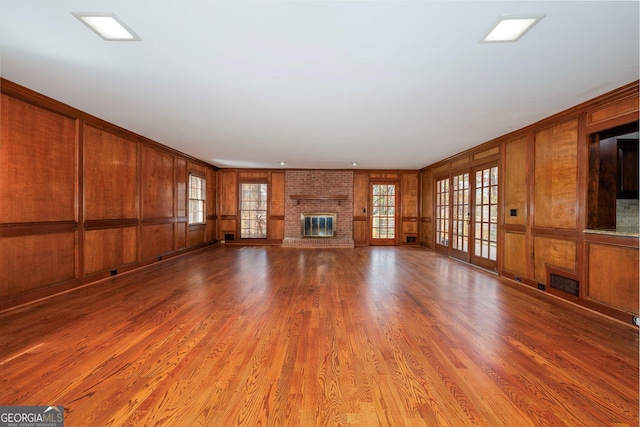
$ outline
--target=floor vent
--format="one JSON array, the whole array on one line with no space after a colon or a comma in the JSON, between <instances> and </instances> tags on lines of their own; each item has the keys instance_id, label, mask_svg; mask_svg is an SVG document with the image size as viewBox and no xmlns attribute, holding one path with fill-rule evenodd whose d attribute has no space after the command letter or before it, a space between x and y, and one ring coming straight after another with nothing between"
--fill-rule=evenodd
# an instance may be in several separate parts
<instances>
[{"instance_id":1,"label":"floor vent","mask_svg":"<svg viewBox=\"0 0 640 427\"><path fill-rule=\"evenodd\" d=\"M562 291L575 296L579 296L579 281L559 275L554 273L550 273L550 287Z\"/></svg>"}]
</instances>

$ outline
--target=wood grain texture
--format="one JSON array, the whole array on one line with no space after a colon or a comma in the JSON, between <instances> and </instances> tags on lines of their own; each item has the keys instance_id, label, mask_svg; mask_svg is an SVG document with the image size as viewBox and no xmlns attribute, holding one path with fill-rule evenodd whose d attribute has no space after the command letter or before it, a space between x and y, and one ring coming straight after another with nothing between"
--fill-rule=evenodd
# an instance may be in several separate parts
<instances>
[{"instance_id":1,"label":"wood grain texture","mask_svg":"<svg viewBox=\"0 0 640 427\"><path fill-rule=\"evenodd\" d=\"M141 245L142 259L144 260L172 252L174 245L174 223L167 223L165 224L143 224L141 230Z\"/></svg>"},{"instance_id":2,"label":"wood grain texture","mask_svg":"<svg viewBox=\"0 0 640 427\"><path fill-rule=\"evenodd\" d=\"M76 231L60 233L44 234L0 238L0 296L5 297L14 295L37 288L41 288L64 281L74 279L76 267Z\"/></svg>"},{"instance_id":3,"label":"wood grain texture","mask_svg":"<svg viewBox=\"0 0 640 427\"><path fill-rule=\"evenodd\" d=\"M503 188L504 200L504 224L510 224L525 225L526 217L526 211L527 169L527 138L526 135L524 137L505 143L505 157L503 170L504 176L504 184ZM516 209L517 215L511 216L511 209Z\"/></svg>"},{"instance_id":4,"label":"wood grain texture","mask_svg":"<svg viewBox=\"0 0 640 427\"><path fill-rule=\"evenodd\" d=\"M285 216L285 172L273 172L269 175L271 177L269 185L270 196L269 200L270 206L270 216Z\"/></svg>"},{"instance_id":5,"label":"wood grain texture","mask_svg":"<svg viewBox=\"0 0 640 427\"><path fill-rule=\"evenodd\" d=\"M137 261L137 251L138 247L137 236L137 227L124 227L109 229L85 231L85 237L84 274L92 274L100 271L111 270L123 265L133 263Z\"/></svg>"},{"instance_id":6,"label":"wood grain texture","mask_svg":"<svg viewBox=\"0 0 640 427\"><path fill-rule=\"evenodd\" d=\"M137 169L138 165L137 150L137 143L85 124L83 132L84 176L83 186L85 206L84 219L89 220L137 218L138 200Z\"/></svg>"},{"instance_id":7,"label":"wood grain texture","mask_svg":"<svg viewBox=\"0 0 640 427\"><path fill-rule=\"evenodd\" d=\"M526 237L524 233L504 232L503 247L502 251L503 261L503 269L522 277L526 277L527 271L527 256Z\"/></svg>"},{"instance_id":8,"label":"wood grain texture","mask_svg":"<svg viewBox=\"0 0 640 427\"><path fill-rule=\"evenodd\" d=\"M362 172L354 172L353 177L353 217L368 217L369 213L368 207L369 205L369 174Z\"/></svg>"},{"instance_id":9,"label":"wood grain texture","mask_svg":"<svg viewBox=\"0 0 640 427\"><path fill-rule=\"evenodd\" d=\"M577 263L577 243L571 240L552 237L534 236L534 280L538 283L546 284L546 265L547 265L574 272L576 271Z\"/></svg>"},{"instance_id":10,"label":"wood grain texture","mask_svg":"<svg viewBox=\"0 0 640 427\"><path fill-rule=\"evenodd\" d=\"M543 227L573 229L577 228L577 120L571 120L535 133L535 165L534 176L535 182L534 207L534 226Z\"/></svg>"},{"instance_id":11,"label":"wood grain texture","mask_svg":"<svg viewBox=\"0 0 640 427\"><path fill-rule=\"evenodd\" d=\"M182 256L32 305L0 314L0 404L64 405L65 425L234 426L281 425L304 426L345 425L367 426L634 426L638 424L638 330L519 285L512 285L492 275L417 247L370 247L351 250L298 249L274 247L222 247Z\"/></svg>"},{"instance_id":12,"label":"wood grain texture","mask_svg":"<svg viewBox=\"0 0 640 427\"><path fill-rule=\"evenodd\" d=\"M174 173L174 160L175 156L167 152L162 151L151 146L144 145L142 152L143 199L142 204L143 218L172 217L175 215L174 210L176 186L174 184L175 180Z\"/></svg>"},{"instance_id":13,"label":"wood grain texture","mask_svg":"<svg viewBox=\"0 0 640 427\"><path fill-rule=\"evenodd\" d=\"M175 179L175 198L176 202L175 213L177 217L188 217L188 190L189 174L188 163L186 159L179 157L176 158ZM207 189L210 184L205 178L205 189ZM202 177L204 177L206 173L202 173Z\"/></svg>"},{"instance_id":14,"label":"wood grain texture","mask_svg":"<svg viewBox=\"0 0 640 427\"><path fill-rule=\"evenodd\" d=\"M637 248L630 248L594 243L588 243L588 250L587 254L589 266L587 297L636 315L639 313L639 261L639 253Z\"/></svg>"},{"instance_id":15,"label":"wood grain texture","mask_svg":"<svg viewBox=\"0 0 640 427\"><path fill-rule=\"evenodd\" d=\"M51 221L77 221L75 200L76 196L77 164L76 134L75 121L69 118L10 97L1 94L0 154L0 223L40 222Z\"/></svg>"},{"instance_id":16,"label":"wood grain texture","mask_svg":"<svg viewBox=\"0 0 640 427\"><path fill-rule=\"evenodd\" d=\"M232 170L222 170L218 172L219 206L221 215L226 216L233 216L237 215L238 209L238 180L236 171ZM228 230L226 229L223 222L223 231ZM235 231L235 226L232 230Z\"/></svg>"},{"instance_id":17,"label":"wood grain texture","mask_svg":"<svg viewBox=\"0 0 640 427\"><path fill-rule=\"evenodd\" d=\"M418 227L417 223L419 212L419 172L412 173L406 172L402 174L400 196L401 200L402 230L401 242L406 244L408 236L416 237L416 244L417 240Z\"/></svg>"}]
</instances>

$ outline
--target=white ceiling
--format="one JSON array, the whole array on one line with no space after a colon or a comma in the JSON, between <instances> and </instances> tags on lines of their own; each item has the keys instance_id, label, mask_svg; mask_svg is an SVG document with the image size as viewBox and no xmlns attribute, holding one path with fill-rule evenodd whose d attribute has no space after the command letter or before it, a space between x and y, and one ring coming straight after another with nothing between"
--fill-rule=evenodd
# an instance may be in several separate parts
<instances>
[{"instance_id":1,"label":"white ceiling","mask_svg":"<svg viewBox=\"0 0 640 427\"><path fill-rule=\"evenodd\" d=\"M350 163L357 160L359 168L417 169L525 126L639 78L639 2L586 1L550 2L500 1L328 1L44 0L0 0L0 70L3 77L216 166L279 168L282 159L288 168L352 168ZM105 42L73 16L71 12L113 12L142 38L142 42ZM478 41L502 14L542 14L547 16L517 43L485 44Z\"/></svg>"}]
</instances>

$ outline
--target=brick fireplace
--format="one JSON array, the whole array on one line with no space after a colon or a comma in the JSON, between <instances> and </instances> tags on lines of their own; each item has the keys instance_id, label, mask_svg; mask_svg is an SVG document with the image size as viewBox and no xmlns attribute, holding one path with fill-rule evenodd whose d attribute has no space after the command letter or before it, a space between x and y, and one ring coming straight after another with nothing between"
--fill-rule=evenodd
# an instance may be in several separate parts
<instances>
[{"instance_id":1,"label":"brick fireplace","mask_svg":"<svg viewBox=\"0 0 640 427\"><path fill-rule=\"evenodd\" d=\"M285 176L285 238L282 246L309 247L353 247L353 172L349 171L315 170L287 170ZM301 238L301 214L315 213L316 212L330 212L336 214L335 229L335 237Z\"/></svg>"}]
</instances>

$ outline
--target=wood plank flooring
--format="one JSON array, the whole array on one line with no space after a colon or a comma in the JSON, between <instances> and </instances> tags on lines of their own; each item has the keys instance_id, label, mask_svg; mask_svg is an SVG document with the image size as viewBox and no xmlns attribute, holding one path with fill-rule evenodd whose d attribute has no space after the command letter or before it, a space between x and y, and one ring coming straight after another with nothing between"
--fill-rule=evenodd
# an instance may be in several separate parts
<instances>
[{"instance_id":1,"label":"wood plank flooring","mask_svg":"<svg viewBox=\"0 0 640 427\"><path fill-rule=\"evenodd\" d=\"M66 426L389 426L638 426L638 328L627 326L420 248L371 247L351 249L301 249L274 247L220 247L180 257L0 314L0 405L64 405Z\"/></svg>"}]
</instances>

